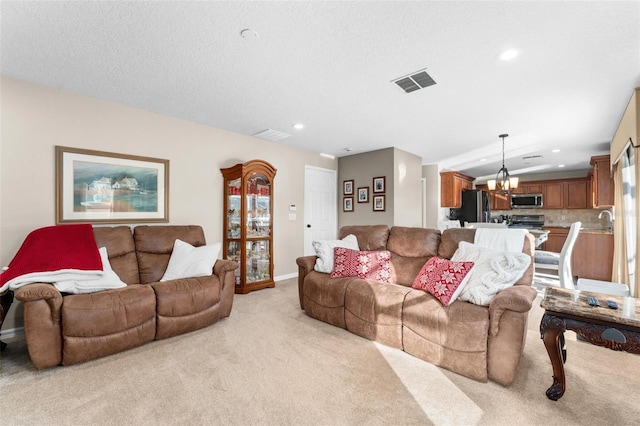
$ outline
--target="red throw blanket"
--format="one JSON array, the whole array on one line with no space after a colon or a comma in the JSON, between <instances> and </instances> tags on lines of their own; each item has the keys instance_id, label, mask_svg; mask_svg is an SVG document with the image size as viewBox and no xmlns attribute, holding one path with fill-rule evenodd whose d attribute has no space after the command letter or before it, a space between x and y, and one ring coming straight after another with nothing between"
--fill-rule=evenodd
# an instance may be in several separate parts
<instances>
[{"instance_id":1,"label":"red throw blanket","mask_svg":"<svg viewBox=\"0 0 640 426\"><path fill-rule=\"evenodd\" d=\"M64 269L87 270L102 270L102 263L96 242L94 237L92 225L88 224L79 224L75 225L65 225L45 227L35 230L28 235L15 256L9 264L8 269L0 274L0 292L6 290L5 285L8 281L20 276L31 273L56 271Z\"/></svg>"}]
</instances>

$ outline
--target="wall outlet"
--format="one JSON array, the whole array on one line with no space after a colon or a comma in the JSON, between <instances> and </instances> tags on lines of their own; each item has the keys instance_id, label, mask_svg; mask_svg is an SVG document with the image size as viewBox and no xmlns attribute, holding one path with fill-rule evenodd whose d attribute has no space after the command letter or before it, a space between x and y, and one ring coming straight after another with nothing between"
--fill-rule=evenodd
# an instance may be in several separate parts
<instances>
[{"instance_id":1,"label":"wall outlet","mask_svg":"<svg viewBox=\"0 0 640 426\"><path fill-rule=\"evenodd\" d=\"M562 221L566 220L566 216L565 215L561 215L561 220L564 220Z\"/></svg>"}]
</instances>

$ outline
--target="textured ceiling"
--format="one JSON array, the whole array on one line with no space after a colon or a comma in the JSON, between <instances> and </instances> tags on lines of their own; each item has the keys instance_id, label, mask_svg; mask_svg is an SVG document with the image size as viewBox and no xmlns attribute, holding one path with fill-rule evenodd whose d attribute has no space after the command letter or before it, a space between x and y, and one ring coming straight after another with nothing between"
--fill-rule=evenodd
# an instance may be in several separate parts
<instances>
[{"instance_id":1,"label":"textured ceiling","mask_svg":"<svg viewBox=\"0 0 640 426\"><path fill-rule=\"evenodd\" d=\"M394 146L423 157L423 164L441 163L445 168L464 171L476 177L494 174L501 164L501 133L509 133L506 164L510 171L522 174L522 169L546 172L558 171L557 164L566 164L565 170L587 169L590 155L605 153L633 89L640 84L640 2L183 2L1 2L1 74L246 134L272 129L293 135L279 142L339 156ZM425 68L438 84L407 94L390 81ZM507 63L498 57L507 48L519 49L520 55ZM241 37L242 29L254 29L260 37ZM541 155L543 159L526 162L521 157ZM299 121L307 126L299 131L291 126Z\"/></svg>"}]
</instances>

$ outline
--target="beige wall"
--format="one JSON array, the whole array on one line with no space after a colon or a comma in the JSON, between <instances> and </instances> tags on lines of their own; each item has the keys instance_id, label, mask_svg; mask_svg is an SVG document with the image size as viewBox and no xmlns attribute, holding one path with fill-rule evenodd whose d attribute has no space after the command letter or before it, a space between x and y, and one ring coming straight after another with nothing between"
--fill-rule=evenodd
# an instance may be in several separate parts
<instances>
[{"instance_id":1,"label":"beige wall","mask_svg":"<svg viewBox=\"0 0 640 426\"><path fill-rule=\"evenodd\" d=\"M421 227L422 223L422 187L421 183L422 173L422 159L421 157L399 149L394 148L394 166L393 199L394 225L398 226Z\"/></svg>"},{"instance_id":2,"label":"beige wall","mask_svg":"<svg viewBox=\"0 0 640 426\"><path fill-rule=\"evenodd\" d=\"M447 219L446 217L449 213L449 209L441 208L440 205L441 190L440 185L440 166L436 164L422 166L422 177L425 179L424 202L425 209L423 213L424 227L427 228L437 229L439 220Z\"/></svg>"},{"instance_id":3,"label":"beige wall","mask_svg":"<svg viewBox=\"0 0 640 426\"><path fill-rule=\"evenodd\" d=\"M336 170L338 161L321 157L316 153L178 119L33 84L2 76L1 84L0 215L0 265L7 265L27 234L34 229L55 224L55 181L54 146L58 145L161 158L170 160L170 225L198 224L203 226L207 240L213 242L222 240L223 195L220 168L257 158L269 161L277 170L274 186L274 273L277 278L297 273L295 258L303 254L303 188L305 164ZM10 310L4 330L21 325L20 315L15 307ZM288 217L289 204L297 204L297 220L290 221Z\"/></svg>"}]
</instances>

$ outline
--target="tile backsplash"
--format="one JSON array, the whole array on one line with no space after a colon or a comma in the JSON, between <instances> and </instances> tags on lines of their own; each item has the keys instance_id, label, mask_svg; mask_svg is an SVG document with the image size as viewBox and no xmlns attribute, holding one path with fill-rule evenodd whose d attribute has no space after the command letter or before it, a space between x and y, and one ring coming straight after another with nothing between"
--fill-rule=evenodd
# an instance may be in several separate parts
<instances>
[{"instance_id":1,"label":"tile backsplash","mask_svg":"<svg viewBox=\"0 0 640 426\"><path fill-rule=\"evenodd\" d=\"M495 210L491 211L491 218L507 215L511 216L515 214L524 215L530 214L535 215L545 215L545 226L570 226L573 222L578 221L582 222L582 228L606 228L609 224L606 214L601 220L598 216L602 210L598 209L520 209L516 210Z\"/></svg>"}]
</instances>

